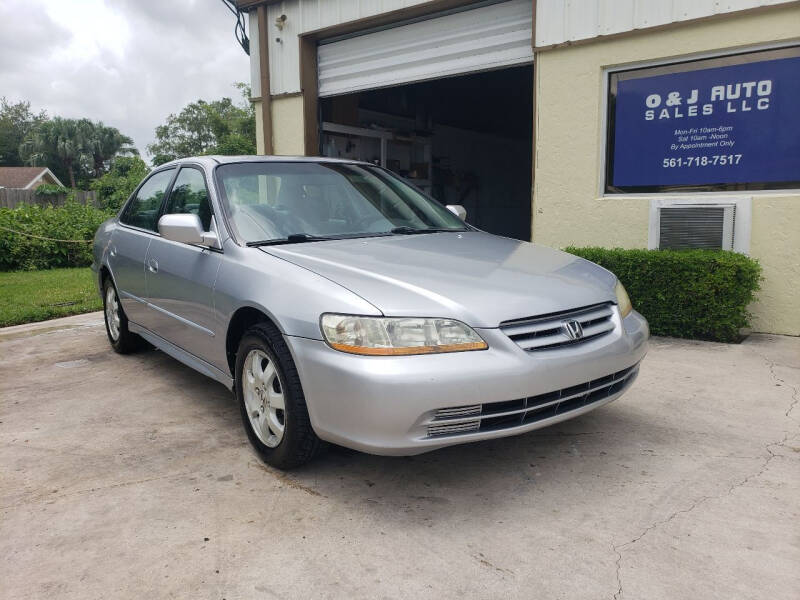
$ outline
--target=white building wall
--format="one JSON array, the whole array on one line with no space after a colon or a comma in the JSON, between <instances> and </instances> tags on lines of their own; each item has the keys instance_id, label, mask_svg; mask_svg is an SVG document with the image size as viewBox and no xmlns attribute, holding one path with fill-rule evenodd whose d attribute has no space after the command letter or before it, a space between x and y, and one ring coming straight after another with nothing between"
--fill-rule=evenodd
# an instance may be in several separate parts
<instances>
[{"instance_id":1,"label":"white building wall","mask_svg":"<svg viewBox=\"0 0 800 600\"><path fill-rule=\"evenodd\" d=\"M249 29L250 47L249 57L250 61L251 96L255 98L261 97L262 92L261 88L260 71L260 55L259 32L257 13L255 10L249 13L249 21L248 25Z\"/></svg>"},{"instance_id":2,"label":"white building wall","mask_svg":"<svg viewBox=\"0 0 800 600\"><path fill-rule=\"evenodd\" d=\"M267 13L270 72L270 92L274 95L300 92L299 65L299 35L348 22L424 3L429 0L286 0L268 6ZM276 20L283 15L287 16L282 30L276 26ZM251 52L251 63L254 58Z\"/></svg>"},{"instance_id":3,"label":"white building wall","mask_svg":"<svg viewBox=\"0 0 800 600\"><path fill-rule=\"evenodd\" d=\"M792 0L537 0L536 41L537 48L570 42L690 20L747 9L790 2Z\"/></svg>"},{"instance_id":4,"label":"white building wall","mask_svg":"<svg viewBox=\"0 0 800 600\"><path fill-rule=\"evenodd\" d=\"M646 28L764 6L790 2L793 0L537 0L536 31L536 46L543 47ZM270 71L270 92L274 95L296 93L300 91L299 67L299 35L407 7L426 3L430 0L285 0L268 6L268 36ZM282 30L276 26L276 20L282 15L286 16ZM259 57L251 51L251 63ZM250 21L251 25L255 22L253 10ZM251 39L257 39L253 32L251 28Z\"/></svg>"}]
</instances>

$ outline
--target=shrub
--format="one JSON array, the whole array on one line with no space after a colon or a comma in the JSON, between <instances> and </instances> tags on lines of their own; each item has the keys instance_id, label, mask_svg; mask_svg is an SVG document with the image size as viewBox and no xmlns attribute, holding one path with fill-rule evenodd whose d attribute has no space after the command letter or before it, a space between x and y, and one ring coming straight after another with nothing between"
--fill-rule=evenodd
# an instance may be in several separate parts
<instances>
[{"instance_id":1,"label":"shrub","mask_svg":"<svg viewBox=\"0 0 800 600\"><path fill-rule=\"evenodd\" d=\"M70 191L69 189L59 185L55 184L43 184L39 186L34 190L35 196L39 197L44 196L48 197L55 196L66 196Z\"/></svg>"},{"instance_id":2,"label":"shrub","mask_svg":"<svg viewBox=\"0 0 800 600\"><path fill-rule=\"evenodd\" d=\"M97 192L99 204L103 209L118 211L136 187L144 178L149 171L145 162L137 156L132 157L118 156L112 162L109 171L91 183L90 188Z\"/></svg>"},{"instance_id":3,"label":"shrub","mask_svg":"<svg viewBox=\"0 0 800 600\"><path fill-rule=\"evenodd\" d=\"M566 251L596 263L613 272L625 286L635 307L649 322L652 333L658 335L729 342L741 340L740 329L748 326L750 315L747 309L759 287L761 268L756 260L735 252L707 250L635 250L568 247Z\"/></svg>"},{"instance_id":4,"label":"shrub","mask_svg":"<svg viewBox=\"0 0 800 600\"><path fill-rule=\"evenodd\" d=\"M70 201L60 207L29 205L23 205L13 209L0 208L0 225L3 229L0 233L0 267L1 271L44 269L58 267L86 266L91 264L91 241L99 225L113 213ZM43 237L65 240L87 240L87 243L69 243L52 241L26 236L11 231L21 232Z\"/></svg>"}]
</instances>

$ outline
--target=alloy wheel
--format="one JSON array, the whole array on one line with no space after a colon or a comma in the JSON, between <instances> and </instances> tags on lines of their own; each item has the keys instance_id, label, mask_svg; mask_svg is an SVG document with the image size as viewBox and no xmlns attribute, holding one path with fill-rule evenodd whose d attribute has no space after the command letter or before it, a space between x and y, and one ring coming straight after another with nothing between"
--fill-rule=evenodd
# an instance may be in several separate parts
<instances>
[{"instance_id":1,"label":"alloy wheel","mask_svg":"<svg viewBox=\"0 0 800 600\"><path fill-rule=\"evenodd\" d=\"M106 321L111 338L115 342L119 339L121 323L120 316L119 304L116 293L113 286L109 285L106 291L105 306L105 313Z\"/></svg>"},{"instance_id":2,"label":"alloy wheel","mask_svg":"<svg viewBox=\"0 0 800 600\"><path fill-rule=\"evenodd\" d=\"M255 349L250 351L246 358L243 366L242 381L242 389L245 405L252 429L260 441L268 447L273 448L279 445L283 437L285 429L285 412L284 387L274 362L263 350Z\"/></svg>"}]
</instances>

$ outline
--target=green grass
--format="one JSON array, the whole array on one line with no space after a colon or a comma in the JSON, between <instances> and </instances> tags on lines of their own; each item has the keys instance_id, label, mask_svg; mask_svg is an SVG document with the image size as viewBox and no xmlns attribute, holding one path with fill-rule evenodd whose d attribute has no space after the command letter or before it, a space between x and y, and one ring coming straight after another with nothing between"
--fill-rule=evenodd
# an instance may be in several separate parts
<instances>
[{"instance_id":1,"label":"green grass","mask_svg":"<svg viewBox=\"0 0 800 600\"><path fill-rule=\"evenodd\" d=\"M64 268L51 270L31 271L0 272L0 326L7 326L38 321L99 310L102 308L102 302L96 288L92 271L88 268Z\"/></svg>"}]
</instances>

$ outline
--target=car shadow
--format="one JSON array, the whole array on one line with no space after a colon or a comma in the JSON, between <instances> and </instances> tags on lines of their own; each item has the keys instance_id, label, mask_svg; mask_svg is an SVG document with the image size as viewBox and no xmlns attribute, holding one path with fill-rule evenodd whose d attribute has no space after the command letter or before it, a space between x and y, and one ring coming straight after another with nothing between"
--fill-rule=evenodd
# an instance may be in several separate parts
<instances>
[{"instance_id":1,"label":"car shadow","mask_svg":"<svg viewBox=\"0 0 800 600\"><path fill-rule=\"evenodd\" d=\"M437 521L477 514L485 518L500 518L508 503L531 502L541 493L552 493L555 488L566 494L585 495L590 486L597 486L598 478L610 478L610 471L623 471L632 455L646 452L648 441L664 433L659 424L651 422L637 406L646 394L634 386L623 399L578 417L540 430L514 436L453 446L419 455L404 457L376 456L329 444L322 454L303 467L286 472L265 465L247 442L235 400L224 387L199 376L191 369L155 350L140 358L145 362L152 362L170 380L169 384L193 389L192 399L198 414L216 421L229 441L239 440L237 455L245 467L239 475L250 480L269 474L283 484L329 502L361 506L363 510L387 519L408 518Z\"/></svg>"}]
</instances>

